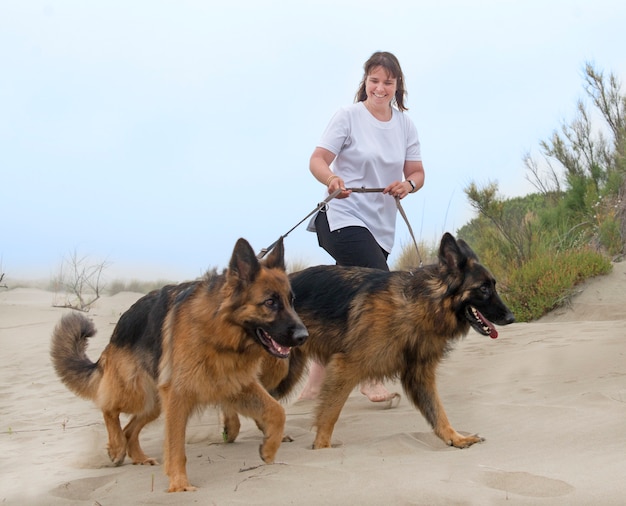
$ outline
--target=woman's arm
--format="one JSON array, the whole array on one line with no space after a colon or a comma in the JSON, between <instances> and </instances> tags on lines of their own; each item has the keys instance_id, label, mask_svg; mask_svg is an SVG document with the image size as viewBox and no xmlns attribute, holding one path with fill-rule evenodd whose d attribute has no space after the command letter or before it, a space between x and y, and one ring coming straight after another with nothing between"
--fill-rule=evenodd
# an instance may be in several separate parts
<instances>
[{"instance_id":1,"label":"woman's arm","mask_svg":"<svg viewBox=\"0 0 626 506\"><path fill-rule=\"evenodd\" d=\"M314 177L321 183L327 185L329 194L332 193L338 189L344 189L345 185L343 179L332 172L329 165L334 161L335 155L330 151L324 148L316 147L310 159L310 170ZM346 198L350 193L349 191L343 191L335 197L338 198Z\"/></svg>"},{"instance_id":2,"label":"woman's arm","mask_svg":"<svg viewBox=\"0 0 626 506\"><path fill-rule=\"evenodd\" d=\"M425 179L425 175L423 165L421 161L405 161L403 172L405 177L406 185L409 186L408 180L412 180L415 186L415 190L409 187L409 192L416 192L422 188L424 184Z\"/></svg>"}]
</instances>

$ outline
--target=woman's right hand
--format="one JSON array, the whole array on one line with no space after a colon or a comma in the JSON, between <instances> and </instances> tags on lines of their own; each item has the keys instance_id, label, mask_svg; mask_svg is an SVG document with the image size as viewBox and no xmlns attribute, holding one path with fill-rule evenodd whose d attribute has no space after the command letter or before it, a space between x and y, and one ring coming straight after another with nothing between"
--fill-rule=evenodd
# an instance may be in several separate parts
<instances>
[{"instance_id":1,"label":"woman's right hand","mask_svg":"<svg viewBox=\"0 0 626 506\"><path fill-rule=\"evenodd\" d=\"M338 176L333 176L328 185L328 193L331 194L340 189L343 190L334 197L340 199L346 198L350 195L351 191L346 189L344 181Z\"/></svg>"}]
</instances>

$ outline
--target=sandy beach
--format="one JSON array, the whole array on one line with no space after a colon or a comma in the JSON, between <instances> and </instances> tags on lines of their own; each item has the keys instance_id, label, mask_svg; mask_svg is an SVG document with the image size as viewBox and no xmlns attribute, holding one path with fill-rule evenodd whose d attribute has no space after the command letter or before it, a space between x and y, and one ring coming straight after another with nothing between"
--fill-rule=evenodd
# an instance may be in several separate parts
<instances>
[{"instance_id":1,"label":"sandy beach","mask_svg":"<svg viewBox=\"0 0 626 506\"><path fill-rule=\"evenodd\" d=\"M470 331L439 367L439 391L452 424L461 433L478 433L487 440L464 450L450 448L434 436L428 424L403 395L398 407L386 410L368 402L357 390L351 395L336 426L332 449L312 451L312 402L286 402L286 431L294 440L280 447L275 465L264 465L257 454L262 436L252 421L245 420L236 444L222 444L218 410L210 407L190 420L187 441L188 475L199 491L168 495L167 480L161 466L111 466L105 450L107 436L100 411L87 401L77 398L57 379L49 359L49 342L53 328L66 309L53 308L54 294L34 288L0 289L0 420L1 426L0 503L10 505L137 505L145 504L296 505L620 505L626 501L626 262L614 264L612 273L585 283L568 306L532 323L517 323L500 329L500 337L494 341ZM99 299L89 314L99 329L87 352L94 361L107 343L118 317L141 295L124 293ZM141 444L148 455L162 460L163 423L161 418L142 431ZM392 383L387 388L402 391Z\"/></svg>"}]
</instances>

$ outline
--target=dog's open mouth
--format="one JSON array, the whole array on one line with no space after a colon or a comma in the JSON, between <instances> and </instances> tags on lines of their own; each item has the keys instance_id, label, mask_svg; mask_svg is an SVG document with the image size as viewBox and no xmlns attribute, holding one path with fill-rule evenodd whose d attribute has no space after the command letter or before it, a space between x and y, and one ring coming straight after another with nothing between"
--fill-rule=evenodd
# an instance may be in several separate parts
<instances>
[{"instance_id":1,"label":"dog's open mouth","mask_svg":"<svg viewBox=\"0 0 626 506\"><path fill-rule=\"evenodd\" d=\"M260 342L270 354L279 358L288 358L291 348L286 346L283 346L278 343L266 332L260 328L256 328L256 334Z\"/></svg>"},{"instance_id":2,"label":"dog's open mouth","mask_svg":"<svg viewBox=\"0 0 626 506\"><path fill-rule=\"evenodd\" d=\"M483 335L491 337L492 339L496 339L498 337L498 333L493 323L492 323L481 314L475 307L468 305L465 312L467 319L473 328L479 333Z\"/></svg>"}]
</instances>

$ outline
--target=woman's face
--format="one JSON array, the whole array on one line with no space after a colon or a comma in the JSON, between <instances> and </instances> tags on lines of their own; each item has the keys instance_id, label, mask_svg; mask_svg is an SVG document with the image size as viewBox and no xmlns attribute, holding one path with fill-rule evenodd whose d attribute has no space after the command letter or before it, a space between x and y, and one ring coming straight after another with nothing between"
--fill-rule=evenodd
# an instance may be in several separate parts
<instances>
[{"instance_id":1,"label":"woman's face","mask_svg":"<svg viewBox=\"0 0 626 506\"><path fill-rule=\"evenodd\" d=\"M375 105L387 105L394 99L397 88L397 79L391 76L385 68L381 66L377 66L367 75L366 82L366 91L368 99Z\"/></svg>"}]
</instances>

